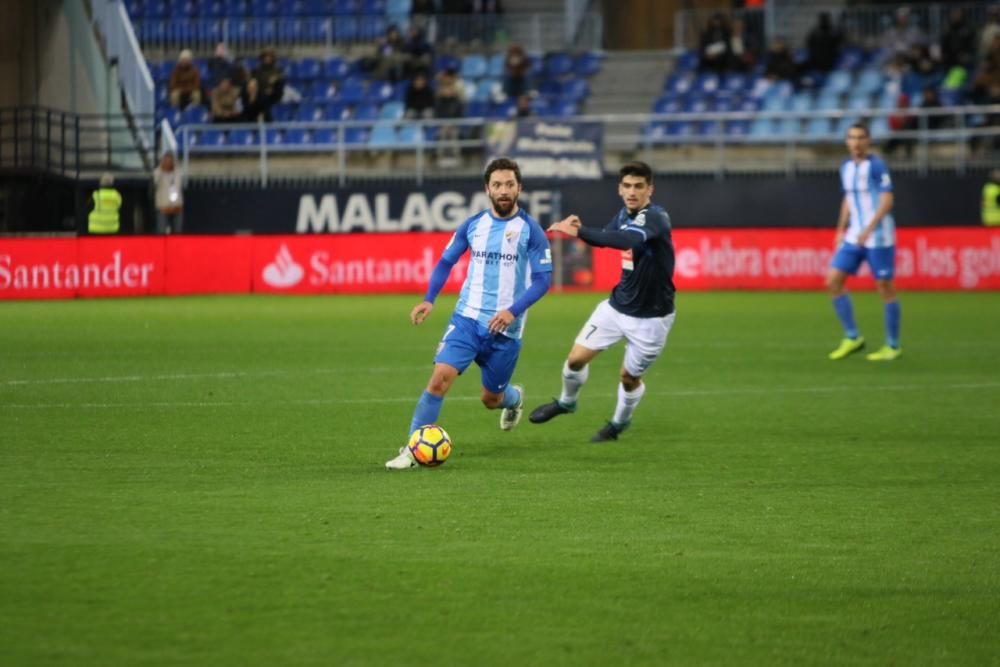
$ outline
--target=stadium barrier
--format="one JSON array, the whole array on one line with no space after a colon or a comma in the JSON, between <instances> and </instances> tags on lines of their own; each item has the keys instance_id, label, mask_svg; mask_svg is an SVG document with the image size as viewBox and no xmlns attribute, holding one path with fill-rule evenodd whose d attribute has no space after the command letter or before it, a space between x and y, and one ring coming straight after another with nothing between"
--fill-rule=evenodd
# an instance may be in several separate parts
<instances>
[{"instance_id":1,"label":"stadium barrier","mask_svg":"<svg viewBox=\"0 0 1000 667\"><path fill-rule=\"evenodd\" d=\"M0 240L0 300L261 293L270 294L330 294L423 293L430 274L450 235L442 233L381 234L373 244L371 235L135 237ZM674 230L677 253L675 281L679 290L754 289L820 290L833 250L830 230L690 230ZM900 231L897 252L897 284L903 290L1000 290L1000 228L922 228ZM599 249L592 254L590 289L606 292L618 280L621 263L619 252ZM445 291L455 293L465 276L466 261L456 264ZM871 276L863 276L857 288L872 289Z\"/></svg>"}]
</instances>

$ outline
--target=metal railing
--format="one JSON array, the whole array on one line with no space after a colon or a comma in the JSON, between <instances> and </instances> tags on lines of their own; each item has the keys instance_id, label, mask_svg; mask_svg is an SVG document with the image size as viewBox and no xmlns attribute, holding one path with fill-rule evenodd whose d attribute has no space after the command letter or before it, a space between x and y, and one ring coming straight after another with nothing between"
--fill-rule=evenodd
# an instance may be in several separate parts
<instances>
[{"instance_id":1,"label":"metal railing","mask_svg":"<svg viewBox=\"0 0 1000 667\"><path fill-rule=\"evenodd\" d=\"M106 171L121 172L146 172L151 159L152 146L144 160L137 159L136 131L145 136L155 136L153 115L131 118L75 114L42 107L22 107L18 108L0 108L0 169L25 170L38 170L75 179L85 175Z\"/></svg>"},{"instance_id":2,"label":"metal railing","mask_svg":"<svg viewBox=\"0 0 1000 667\"><path fill-rule=\"evenodd\" d=\"M692 113L581 116L569 119L547 119L554 124L603 123L605 163L610 164L625 156L643 156L661 171L681 173L713 173L719 178L738 173L778 173L793 177L797 172L835 169L842 158L845 126L861 120L871 125L875 146L899 145L901 152L893 164L922 174L943 170L961 174L972 168L1000 165L1000 105L952 107L944 109L870 110L861 115L852 111ZM274 160L287 158L280 174L291 177L320 176L344 183L350 178L367 175L415 178L419 182L430 177L455 173L452 167L440 169L434 156L448 152L464 154L470 173L477 173L489 155L490 124L496 121L465 119L456 121L369 121L262 123L246 125L184 125L178 131L185 176L217 175L219 164L194 175L193 166L200 161L250 157L258 163L253 176L263 187L275 176ZM372 155L391 156L394 161L379 175L352 158ZM204 137L235 131L248 143L237 145L204 144ZM887 118L902 115L913 119L916 127L903 131L888 131ZM289 143L281 137L288 130L311 134L309 141ZM319 169L315 163L291 158L309 156L328 158ZM393 129L389 139L375 138L378 127ZM444 128L453 128L449 139L441 139ZM228 172L235 178L246 179L247 173ZM405 139L400 136L401 129L410 133Z\"/></svg>"},{"instance_id":3,"label":"metal railing","mask_svg":"<svg viewBox=\"0 0 1000 667\"><path fill-rule=\"evenodd\" d=\"M154 83L124 6L120 0L91 0L95 27L104 42L109 64L116 65L121 89L130 113L137 118L151 117L155 111ZM141 127L138 135L144 150L152 150L155 138L150 124L148 127Z\"/></svg>"},{"instance_id":4,"label":"metal railing","mask_svg":"<svg viewBox=\"0 0 1000 667\"><path fill-rule=\"evenodd\" d=\"M268 46L320 48L329 53L341 48L359 44L370 44L384 35L392 21L385 16L375 15L271 18L200 18L144 19L133 22L143 49L175 51L185 48L208 51L221 41L236 50L257 50ZM478 47L501 46L515 41L531 51L546 51L568 49L594 50L601 47L603 28L602 15L592 12L577 17L572 31L568 30L566 14L492 15L438 15L413 17L413 22L423 27L429 42L440 45L449 41L474 44Z\"/></svg>"}]
</instances>

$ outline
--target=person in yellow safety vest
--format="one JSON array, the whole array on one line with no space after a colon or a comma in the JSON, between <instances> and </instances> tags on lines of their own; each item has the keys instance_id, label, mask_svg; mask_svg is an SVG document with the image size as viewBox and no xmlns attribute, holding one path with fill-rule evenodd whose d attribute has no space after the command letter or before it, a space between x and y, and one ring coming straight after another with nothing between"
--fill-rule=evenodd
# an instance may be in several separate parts
<instances>
[{"instance_id":1,"label":"person in yellow safety vest","mask_svg":"<svg viewBox=\"0 0 1000 667\"><path fill-rule=\"evenodd\" d=\"M93 234L117 234L120 226L119 212L122 202L121 194L113 187L114 181L113 174L105 173L101 176L99 189L93 193L94 207L88 217L88 233Z\"/></svg>"},{"instance_id":2,"label":"person in yellow safety vest","mask_svg":"<svg viewBox=\"0 0 1000 667\"><path fill-rule=\"evenodd\" d=\"M1000 170L992 170L989 181L985 184L982 190L982 198L981 217L983 225L992 226L1000 226Z\"/></svg>"}]
</instances>

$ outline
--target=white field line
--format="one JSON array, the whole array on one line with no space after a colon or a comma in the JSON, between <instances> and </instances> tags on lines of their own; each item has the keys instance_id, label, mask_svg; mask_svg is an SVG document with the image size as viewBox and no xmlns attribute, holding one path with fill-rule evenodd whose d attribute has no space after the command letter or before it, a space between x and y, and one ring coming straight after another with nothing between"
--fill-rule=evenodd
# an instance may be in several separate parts
<instances>
[{"instance_id":1,"label":"white field line","mask_svg":"<svg viewBox=\"0 0 1000 667\"><path fill-rule=\"evenodd\" d=\"M726 396L776 394L824 394L866 391L910 391L932 389L939 391L946 390L964 391L1000 388L1000 382L979 383L867 385L859 386L825 386L778 388L740 388L647 392L652 396L664 398ZM239 408L259 407L261 403L238 401L157 401L136 403L114 402L56 403L24 403L0 404L0 409L40 410L81 409L218 408L234 407ZM419 395L415 394L405 396L366 398L342 398L308 399L267 402L268 406L325 406L363 404L415 403ZM479 396L448 396L448 401L480 401ZM617 396L612 392L604 392L590 395L603 398Z\"/></svg>"}]
</instances>

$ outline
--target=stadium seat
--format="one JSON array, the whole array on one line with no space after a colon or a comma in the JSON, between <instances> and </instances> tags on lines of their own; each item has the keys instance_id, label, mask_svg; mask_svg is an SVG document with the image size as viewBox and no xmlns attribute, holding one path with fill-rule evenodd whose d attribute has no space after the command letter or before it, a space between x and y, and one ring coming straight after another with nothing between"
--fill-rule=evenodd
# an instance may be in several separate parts
<instances>
[{"instance_id":1,"label":"stadium seat","mask_svg":"<svg viewBox=\"0 0 1000 667\"><path fill-rule=\"evenodd\" d=\"M339 94L340 99L350 104L356 104L360 103L366 98L367 88L367 83L362 77L350 76L343 80L340 85Z\"/></svg>"},{"instance_id":2,"label":"stadium seat","mask_svg":"<svg viewBox=\"0 0 1000 667\"><path fill-rule=\"evenodd\" d=\"M240 129L229 130L226 144L230 146L242 146L255 145L257 142L257 132L254 130Z\"/></svg>"},{"instance_id":3,"label":"stadium seat","mask_svg":"<svg viewBox=\"0 0 1000 667\"><path fill-rule=\"evenodd\" d=\"M488 60L486 76L493 78L503 78L505 71L505 64L506 54L501 52L492 55Z\"/></svg>"},{"instance_id":4,"label":"stadium seat","mask_svg":"<svg viewBox=\"0 0 1000 667\"><path fill-rule=\"evenodd\" d=\"M373 147L388 147L395 146L398 142L398 138L395 124L391 123L381 122L374 125L368 140L368 144Z\"/></svg>"},{"instance_id":5,"label":"stadium seat","mask_svg":"<svg viewBox=\"0 0 1000 667\"><path fill-rule=\"evenodd\" d=\"M852 85L852 80L851 73L845 70L837 70L832 72L825 82L822 91L823 93L840 95L848 92Z\"/></svg>"},{"instance_id":6,"label":"stadium seat","mask_svg":"<svg viewBox=\"0 0 1000 667\"><path fill-rule=\"evenodd\" d=\"M206 107L198 105L199 106L189 106L183 113L181 120L182 124L203 124L208 122L211 120L209 111Z\"/></svg>"},{"instance_id":7,"label":"stadium seat","mask_svg":"<svg viewBox=\"0 0 1000 667\"><path fill-rule=\"evenodd\" d=\"M573 71L576 76L587 78L596 75L600 70L603 63L602 56L594 52L583 52L574 61Z\"/></svg>"},{"instance_id":8,"label":"stadium seat","mask_svg":"<svg viewBox=\"0 0 1000 667\"><path fill-rule=\"evenodd\" d=\"M274 120L280 122L286 122L294 120L297 116L297 105L285 103L281 103L272 107L271 112Z\"/></svg>"},{"instance_id":9,"label":"stadium seat","mask_svg":"<svg viewBox=\"0 0 1000 667\"><path fill-rule=\"evenodd\" d=\"M296 115L297 120L302 121L309 122L321 120L324 118L325 107L315 102L304 102L299 105Z\"/></svg>"},{"instance_id":10,"label":"stadium seat","mask_svg":"<svg viewBox=\"0 0 1000 667\"><path fill-rule=\"evenodd\" d=\"M675 69L679 72L691 72L697 69L699 62L699 55L697 51L693 50L689 50L681 54L677 61Z\"/></svg>"},{"instance_id":11,"label":"stadium seat","mask_svg":"<svg viewBox=\"0 0 1000 667\"><path fill-rule=\"evenodd\" d=\"M208 129L195 133L192 137L196 146L202 147L213 147L224 146L226 143L226 135L223 131L212 129Z\"/></svg>"},{"instance_id":12,"label":"stadium seat","mask_svg":"<svg viewBox=\"0 0 1000 667\"><path fill-rule=\"evenodd\" d=\"M419 126L411 124L407 124L399 128L397 132L397 142L406 146L413 146L424 142L424 135Z\"/></svg>"},{"instance_id":13,"label":"stadium seat","mask_svg":"<svg viewBox=\"0 0 1000 667\"><path fill-rule=\"evenodd\" d=\"M560 52L549 53L545 61L545 72L548 77L559 77L564 76L572 72L574 64L572 58L568 53Z\"/></svg>"},{"instance_id":14,"label":"stadium seat","mask_svg":"<svg viewBox=\"0 0 1000 667\"><path fill-rule=\"evenodd\" d=\"M865 68L858 73L858 78L853 89L855 92L867 95L872 95L881 91L884 83L884 77L881 72L874 68Z\"/></svg>"},{"instance_id":15,"label":"stadium seat","mask_svg":"<svg viewBox=\"0 0 1000 667\"><path fill-rule=\"evenodd\" d=\"M269 146L279 146L284 144L284 131L276 128L269 127L265 130L264 135L265 143Z\"/></svg>"},{"instance_id":16,"label":"stadium seat","mask_svg":"<svg viewBox=\"0 0 1000 667\"><path fill-rule=\"evenodd\" d=\"M286 145L293 146L306 145L311 143L311 133L307 130L303 128L291 128L284 131L284 142Z\"/></svg>"},{"instance_id":17,"label":"stadium seat","mask_svg":"<svg viewBox=\"0 0 1000 667\"><path fill-rule=\"evenodd\" d=\"M829 118L823 117L813 117L807 121L805 133L810 138L819 140L828 139L834 136L832 130L831 122Z\"/></svg>"},{"instance_id":18,"label":"stadium seat","mask_svg":"<svg viewBox=\"0 0 1000 667\"><path fill-rule=\"evenodd\" d=\"M384 120L400 120L403 118L405 110L402 102L387 102L379 108L378 118Z\"/></svg>"},{"instance_id":19,"label":"stadium seat","mask_svg":"<svg viewBox=\"0 0 1000 667\"><path fill-rule=\"evenodd\" d=\"M352 120L363 121L373 121L379 119L379 109L378 105L367 103L357 105L353 108L350 116Z\"/></svg>"},{"instance_id":20,"label":"stadium seat","mask_svg":"<svg viewBox=\"0 0 1000 667\"><path fill-rule=\"evenodd\" d=\"M338 56L333 56L326 59L323 64L323 76L328 79L338 81L346 77L349 69L348 63Z\"/></svg>"},{"instance_id":21,"label":"stadium seat","mask_svg":"<svg viewBox=\"0 0 1000 667\"><path fill-rule=\"evenodd\" d=\"M460 74L463 79L470 80L477 80L485 76L488 70L488 64L484 56L480 54L471 53L463 57L461 67Z\"/></svg>"},{"instance_id":22,"label":"stadium seat","mask_svg":"<svg viewBox=\"0 0 1000 667\"><path fill-rule=\"evenodd\" d=\"M324 105L323 110L323 118L328 121L338 121L347 119L350 116L349 107L343 100L333 100Z\"/></svg>"}]
</instances>

